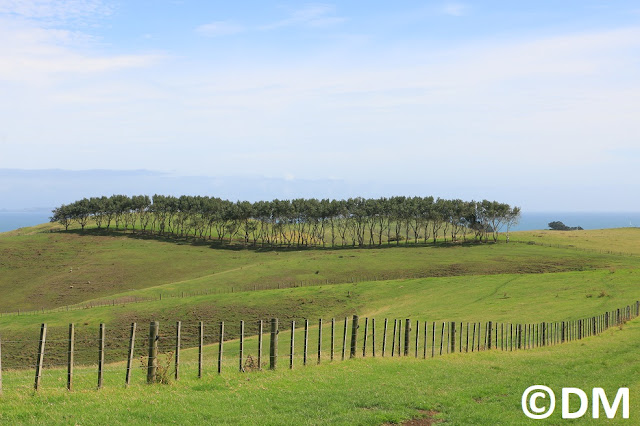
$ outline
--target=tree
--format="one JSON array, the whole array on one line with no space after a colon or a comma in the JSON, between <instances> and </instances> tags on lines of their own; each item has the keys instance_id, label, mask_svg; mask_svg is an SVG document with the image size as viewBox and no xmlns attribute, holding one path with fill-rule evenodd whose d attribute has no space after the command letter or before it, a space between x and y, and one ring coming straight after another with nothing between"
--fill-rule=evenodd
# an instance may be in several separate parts
<instances>
[{"instance_id":1,"label":"tree","mask_svg":"<svg viewBox=\"0 0 640 426\"><path fill-rule=\"evenodd\" d=\"M68 206L63 204L59 207L53 210L52 211L52 215L50 218L50 222L55 223L53 222L58 222L65 227L65 231L68 230L69 225L71 224L73 220L72 209Z\"/></svg>"},{"instance_id":2,"label":"tree","mask_svg":"<svg viewBox=\"0 0 640 426\"><path fill-rule=\"evenodd\" d=\"M548 225L551 230L569 231L574 230L583 230L583 228L579 226L575 227L570 227L566 226L563 222L559 221L555 221L548 223Z\"/></svg>"},{"instance_id":3,"label":"tree","mask_svg":"<svg viewBox=\"0 0 640 426\"><path fill-rule=\"evenodd\" d=\"M519 223L521 210L520 207L514 207L507 213L506 222L507 229L506 234L506 241L508 244L509 240L509 234L511 227L516 225Z\"/></svg>"}]
</instances>

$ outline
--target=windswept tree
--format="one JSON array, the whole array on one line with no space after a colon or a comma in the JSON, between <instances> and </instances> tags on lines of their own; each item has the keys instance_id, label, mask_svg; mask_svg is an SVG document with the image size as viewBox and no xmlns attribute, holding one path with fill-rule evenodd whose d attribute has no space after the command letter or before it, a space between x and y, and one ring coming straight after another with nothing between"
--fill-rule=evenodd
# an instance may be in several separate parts
<instances>
[{"instance_id":1,"label":"windswept tree","mask_svg":"<svg viewBox=\"0 0 640 426\"><path fill-rule=\"evenodd\" d=\"M74 220L72 210L69 205L62 205L52 211L52 215L50 218L50 222L57 222L61 224L67 231L73 220Z\"/></svg>"},{"instance_id":2,"label":"windswept tree","mask_svg":"<svg viewBox=\"0 0 640 426\"><path fill-rule=\"evenodd\" d=\"M390 198L368 199L361 197L350 198L346 200L304 199L261 201L256 202L242 201L233 202L214 197L182 195L178 197L155 194L152 198L145 195L119 195L85 198L54 210L51 220L60 222L67 230L74 220L84 230L93 220L98 228L110 229L111 223L115 222L116 231L157 233L162 235L171 234L185 238L216 239L221 243L231 244L241 242L244 246L253 245L312 247L347 245L362 247L386 244L404 245L443 241L457 242L461 233L466 242L468 233L475 235L476 241L488 242L490 233L495 243L503 227L507 227L507 239L511 227L519 218L521 208L494 201L484 200L480 202L424 197L395 196Z\"/></svg>"}]
</instances>

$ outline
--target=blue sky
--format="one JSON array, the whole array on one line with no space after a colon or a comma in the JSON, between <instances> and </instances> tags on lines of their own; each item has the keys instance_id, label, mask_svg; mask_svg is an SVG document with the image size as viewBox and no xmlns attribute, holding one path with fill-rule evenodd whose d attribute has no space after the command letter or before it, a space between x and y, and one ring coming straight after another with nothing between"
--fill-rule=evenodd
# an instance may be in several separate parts
<instances>
[{"instance_id":1,"label":"blue sky","mask_svg":"<svg viewBox=\"0 0 640 426\"><path fill-rule=\"evenodd\" d=\"M338 181L372 195L405 192L474 199L494 198L533 210L639 210L637 169L640 161L640 3L628 1L447 2L229 2L68 0L0 0L0 169L151 170L181 176L224 177L281 180L287 185Z\"/></svg>"}]
</instances>

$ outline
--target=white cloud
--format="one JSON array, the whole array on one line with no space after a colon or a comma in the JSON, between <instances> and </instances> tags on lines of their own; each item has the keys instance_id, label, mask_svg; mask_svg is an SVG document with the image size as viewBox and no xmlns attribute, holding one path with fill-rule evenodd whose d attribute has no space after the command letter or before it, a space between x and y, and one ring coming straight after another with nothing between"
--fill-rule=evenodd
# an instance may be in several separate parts
<instances>
[{"instance_id":1,"label":"white cloud","mask_svg":"<svg viewBox=\"0 0 640 426\"><path fill-rule=\"evenodd\" d=\"M112 13L112 7L101 0L0 0L0 15L6 15L23 19L43 21L52 24L70 23L85 24L97 18L103 17Z\"/></svg>"},{"instance_id":2,"label":"white cloud","mask_svg":"<svg viewBox=\"0 0 640 426\"><path fill-rule=\"evenodd\" d=\"M270 24L261 27L261 29L268 30L293 26L322 27L326 27L335 25L343 22L347 19L335 15L335 6L328 4L308 4L303 8L291 12L289 17L283 20Z\"/></svg>"},{"instance_id":3,"label":"white cloud","mask_svg":"<svg viewBox=\"0 0 640 426\"><path fill-rule=\"evenodd\" d=\"M457 17L462 16L467 12L467 8L465 5L458 3L446 3L442 8L442 13L447 14L445 15L455 16Z\"/></svg>"},{"instance_id":4,"label":"white cloud","mask_svg":"<svg viewBox=\"0 0 640 426\"><path fill-rule=\"evenodd\" d=\"M85 47L87 43L91 43L91 38L85 34L62 29L50 29L37 27L30 23L24 21L16 23L0 18L0 39L5 40L0 46L0 80L38 84L56 78L57 73L89 73L115 71L123 69L145 67L159 62L164 56L160 54L141 54L101 55L85 53Z\"/></svg>"},{"instance_id":5,"label":"white cloud","mask_svg":"<svg viewBox=\"0 0 640 426\"><path fill-rule=\"evenodd\" d=\"M223 36L237 34L245 31L244 27L235 23L226 21L215 21L210 23L198 26L195 30L198 34L209 37Z\"/></svg>"}]
</instances>

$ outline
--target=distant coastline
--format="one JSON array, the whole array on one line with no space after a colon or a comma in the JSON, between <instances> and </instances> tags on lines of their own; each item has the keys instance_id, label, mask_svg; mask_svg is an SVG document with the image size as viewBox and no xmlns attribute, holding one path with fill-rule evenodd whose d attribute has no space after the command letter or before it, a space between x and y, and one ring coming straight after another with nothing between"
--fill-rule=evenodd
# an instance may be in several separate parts
<instances>
[{"instance_id":1,"label":"distant coastline","mask_svg":"<svg viewBox=\"0 0 640 426\"><path fill-rule=\"evenodd\" d=\"M570 227L580 226L586 230L593 229L636 227L640 226L640 212L531 212L529 213L523 213L519 224L513 228L513 230L520 231L548 229L548 223L554 221L560 221Z\"/></svg>"},{"instance_id":2,"label":"distant coastline","mask_svg":"<svg viewBox=\"0 0 640 426\"><path fill-rule=\"evenodd\" d=\"M594 229L629 227L640 227L640 212L532 212L523 214L519 224L511 230L518 231L548 229L547 224L552 221L558 220L569 226L580 226L587 230ZM50 221L51 209L39 209L11 210L0 210L0 232L5 232L24 227L33 226Z\"/></svg>"},{"instance_id":3,"label":"distant coastline","mask_svg":"<svg viewBox=\"0 0 640 426\"><path fill-rule=\"evenodd\" d=\"M0 232L5 232L17 229L23 227L34 226L43 223L48 222L51 215L51 209L26 209L21 211L15 210L0 210Z\"/></svg>"}]
</instances>

